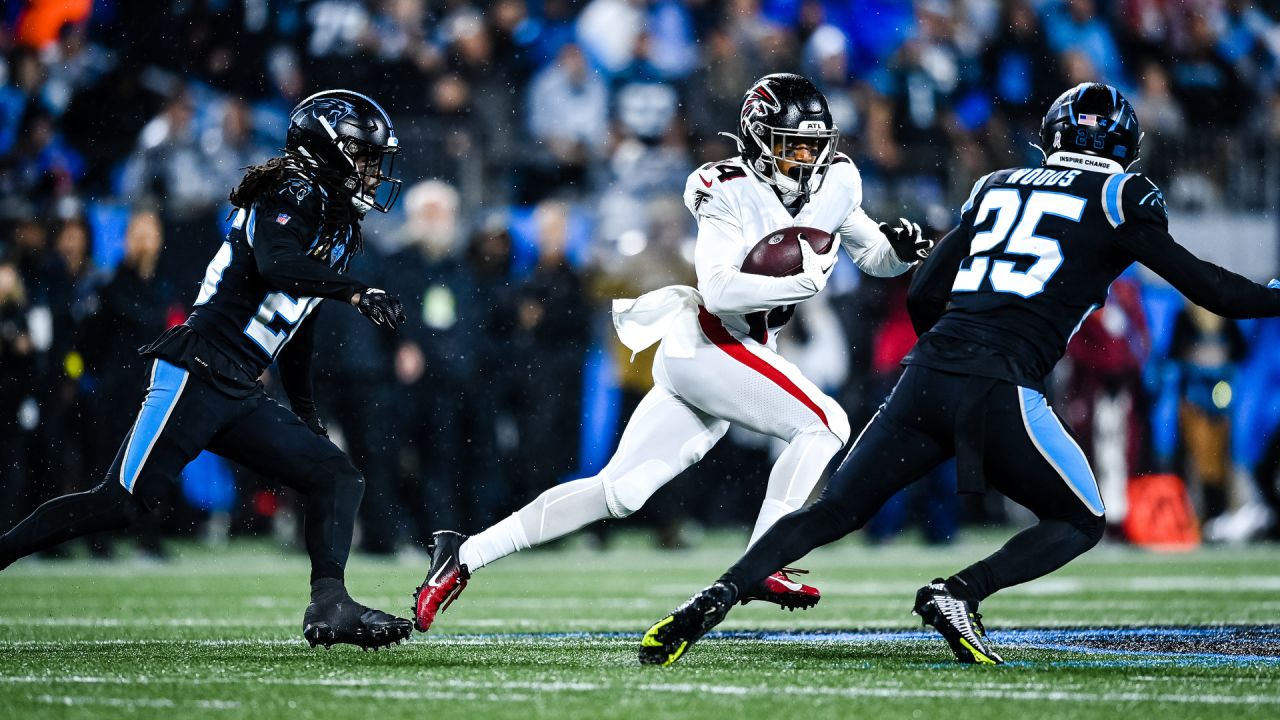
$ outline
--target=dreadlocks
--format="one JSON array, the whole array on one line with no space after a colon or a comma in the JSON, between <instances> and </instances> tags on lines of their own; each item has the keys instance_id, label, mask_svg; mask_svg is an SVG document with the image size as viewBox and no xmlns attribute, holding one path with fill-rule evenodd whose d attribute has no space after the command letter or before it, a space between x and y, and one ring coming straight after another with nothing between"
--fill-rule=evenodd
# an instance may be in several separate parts
<instances>
[{"instance_id":1,"label":"dreadlocks","mask_svg":"<svg viewBox=\"0 0 1280 720\"><path fill-rule=\"evenodd\" d=\"M321 240L308 250L309 255L327 261L336 241L342 235L338 231L345 226L352 226L352 251L358 253L363 249L362 234L359 224L361 217L353 208L350 201L351 192L343 187L339 178L316 167L314 163L304 156L287 149L284 155L270 159L264 163L247 167L242 181L229 195L230 202L237 207L249 209L262 193L278 186L289 173L301 175L324 189L322 204L322 225ZM328 200L329 195L343 200L335 202Z\"/></svg>"}]
</instances>

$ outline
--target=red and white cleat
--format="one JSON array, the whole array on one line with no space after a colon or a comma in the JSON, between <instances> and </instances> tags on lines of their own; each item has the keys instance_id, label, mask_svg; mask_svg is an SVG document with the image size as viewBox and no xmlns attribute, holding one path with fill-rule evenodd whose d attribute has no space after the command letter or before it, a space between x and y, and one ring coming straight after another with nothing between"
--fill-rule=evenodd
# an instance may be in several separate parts
<instances>
[{"instance_id":1,"label":"red and white cleat","mask_svg":"<svg viewBox=\"0 0 1280 720\"><path fill-rule=\"evenodd\" d=\"M784 568L767 577L758 587L744 593L740 600L741 605L754 600L758 600L775 604L790 611L814 607L822 596L817 588L793 580L790 576L808 574L808 571L794 568Z\"/></svg>"},{"instance_id":2,"label":"red and white cleat","mask_svg":"<svg viewBox=\"0 0 1280 720\"><path fill-rule=\"evenodd\" d=\"M437 614L444 611L465 588L470 576L468 569L459 563L458 551L466 537L454 531L439 531L433 534L432 561L425 582L414 591L414 628L421 632L428 632Z\"/></svg>"}]
</instances>

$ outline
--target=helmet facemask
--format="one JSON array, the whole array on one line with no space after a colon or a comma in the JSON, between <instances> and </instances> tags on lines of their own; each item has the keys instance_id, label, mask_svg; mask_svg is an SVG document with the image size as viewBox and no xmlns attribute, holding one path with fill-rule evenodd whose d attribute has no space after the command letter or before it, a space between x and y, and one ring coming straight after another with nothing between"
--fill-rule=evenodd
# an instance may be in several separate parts
<instances>
[{"instance_id":1,"label":"helmet facemask","mask_svg":"<svg viewBox=\"0 0 1280 720\"><path fill-rule=\"evenodd\" d=\"M395 203L401 190L401 180L394 176L394 165L398 150L396 138L392 137L389 147L372 146L355 139L349 139L339 142L339 148L351 165L352 172L344 182L344 186L351 194L353 204L362 214L373 208L386 214Z\"/></svg>"},{"instance_id":2,"label":"helmet facemask","mask_svg":"<svg viewBox=\"0 0 1280 720\"><path fill-rule=\"evenodd\" d=\"M400 180L394 176L394 162L399 146L390 118L382 108L369 97L352 91L337 89L317 93L300 102L291 115L286 148L329 186L350 198L351 206L362 216L371 208L385 213L393 206L400 192Z\"/></svg>"},{"instance_id":3,"label":"helmet facemask","mask_svg":"<svg viewBox=\"0 0 1280 720\"><path fill-rule=\"evenodd\" d=\"M818 191L832 162L839 136L838 128L826 128L824 123L816 121L803 121L800 128L779 128L757 121L750 124L748 136L759 147L760 155L752 165L759 175L778 190L789 203L800 197L807 202L810 196ZM785 162L787 171L782 170Z\"/></svg>"}]
</instances>

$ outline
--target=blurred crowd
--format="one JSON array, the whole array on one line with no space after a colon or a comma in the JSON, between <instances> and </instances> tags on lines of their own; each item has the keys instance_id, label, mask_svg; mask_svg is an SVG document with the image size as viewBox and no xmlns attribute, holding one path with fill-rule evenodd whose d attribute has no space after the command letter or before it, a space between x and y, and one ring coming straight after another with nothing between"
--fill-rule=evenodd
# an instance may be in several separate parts
<instances>
[{"instance_id":1,"label":"blurred crowd","mask_svg":"<svg viewBox=\"0 0 1280 720\"><path fill-rule=\"evenodd\" d=\"M1280 14L1239 0L525 0L166 0L28 0L6 3L0 15L0 525L11 524L43 499L97 483L142 400L144 367L134 349L185 317L206 263L225 234L229 192L247 165L264 161L282 144L289 108L316 89L341 86L367 93L389 108L402 140L406 193L392 214L366 220L367 252L352 272L405 298L411 321L398 336L383 334L340 306L321 312L318 394L334 436L367 476L360 547L389 554L445 526L473 530L504 516L549 484L602 467L628 414L649 387L648 356L631 359L611 338L606 301L692 278L693 224L679 197L687 174L700 163L730 156L742 94L759 75L785 70L808 74L828 96L845 150L861 169L872 217L916 217L936 235L948 230L972 180L996 167L1040 163L1034 142L1043 108L1065 88L1087 79L1113 83L1133 100L1146 131L1143 169L1163 185L1176 212L1275 210L1280 124ZM1280 324L1224 322L1136 275L1118 281L1109 305L1086 322L1054 380L1059 409L1071 419L1098 472L1114 521L1125 520L1129 478L1159 471L1182 477L1208 534L1219 539L1253 538L1275 524L1280 370L1265 352L1280 342ZM803 306L784 337L784 352L858 417L867 418L891 385L914 338L904 307L905 281L865 279L844 263L826 295ZM753 515L772 449L767 441L736 429L702 465L661 493L644 512L664 543L681 544L691 524L746 524ZM197 527L216 540L233 532L289 529L290 500L242 471L206 456L189 467L170 510L144 533L144 549L159 553L161 535ZM945 468L892 503L870 529L881 540L918 520L929 542L946 542L961 522L1004 519L1003 504L957 499L952 474Z\"/></svg>"}]
</instances>

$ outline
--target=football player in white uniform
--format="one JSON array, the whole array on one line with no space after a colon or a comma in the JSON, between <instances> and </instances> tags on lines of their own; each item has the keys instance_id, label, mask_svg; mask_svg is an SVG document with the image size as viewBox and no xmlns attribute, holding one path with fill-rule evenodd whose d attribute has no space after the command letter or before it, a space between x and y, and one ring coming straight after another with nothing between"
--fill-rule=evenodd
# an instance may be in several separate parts
<instances>
[{"instance_id":1,"label":"football player in white uniform","mask_svg":"<svg viewBox=\"0 0 1280 720\"><path fill-rule=\"evenodd\" d=\"M469 538L453 531L435 532L431 566L424 584L415 591L415 626L424 632L465 586L472 572L508 554L559 538L596 520L634 514L654 492L704 456L734 423L789 443L773 466L751 543L785 514L802 507L831 459L850 438L849 422L842 408L777 353L774 330L790 316L790 308L824 289L841 245L862 271L880 277L897 276L925 257L932 245L914 223L877 224L861 209L861 178L850 159L837 151L838 134L825 98L808 79L788 73L762 77L745 95L737 136L741 156L699 167L687 180L684 200L698 222L695 262L699 287L672 286L614 304L614 323L623 342L635 352L661 341L652 370L655 386L631 416L614 457L598 475L557 485L509 517ZM840 239L821 256L802 241L803 267L799 274L779 278L740 272L747 253L768 234L790 226L817 227ZM776 603L790 609L811 607L820 599L817 589L794 581L781 570L743 597Z\"/></svg>"}]
</instances>

